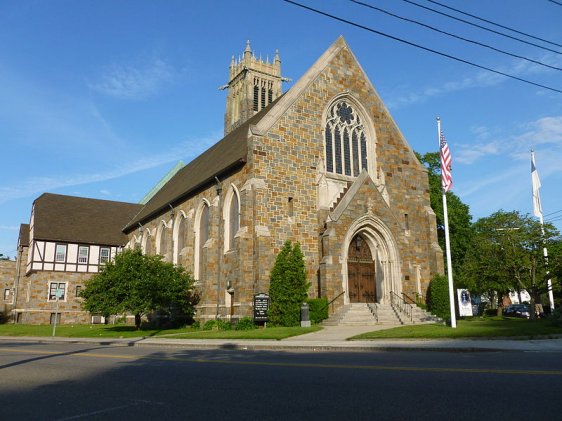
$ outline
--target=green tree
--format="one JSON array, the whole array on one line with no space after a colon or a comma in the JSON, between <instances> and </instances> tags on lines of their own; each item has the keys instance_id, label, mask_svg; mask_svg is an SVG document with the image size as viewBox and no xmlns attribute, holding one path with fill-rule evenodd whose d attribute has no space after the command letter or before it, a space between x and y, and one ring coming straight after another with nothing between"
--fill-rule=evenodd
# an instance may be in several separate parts
<instances>
[{"instance_id":1,"label":"green tree","mask_svg":"<svg viewBox=\"0 0 562 421\"><path fill-rule=\"evenodd\" d=\"M547 279L551 277L553 285L557 285L560 271L559 262L559 257L556 252L554 257L547 265L543 255L544 246L553 250L559 250L560 235L556 228L549 224L544 224L544 236L539 222L528 215L523 215L516 211L506 212L501 210L488 217L479 219L474 225L475 234L472 248L467 256L463 268L463 280L471 291L479 293L487 292L489 296L495 295L500 299L502 295L509 291L518 291L525 290L531 295L531 310L543 294L548 293ZM534 318L534 311L531 311L531 317Z\"/></svg>"},{"instance_id":2,"label":"green tree","mask_svg":"<svg viewBox=\"0 0 562 421\"><path fill-rule=\"evenodd\" d=\"M473 234L469 206L462 202L454 192L450 191L446 193L448 214L451 254L453 273L456 276L460 271L467 252L471 248L472 234ZM440 161L440 157L439 152L431 152L423 155L416 153L418 160L427 168L429 181L430 193L430 203L432 208L436 215L438 238L439 244L445 254L445 234L442 195Z\"/></svg>"},{"instance_id":3,"label":"green tree","mask_svg":"<svg viewBox=\"0 0 562 421\"><path fill-rule=\"evenodd\" d=\"M139 248L132 250L125 250L117 255L114 261L108 262L99 273L95 275L87 281L82 296L84 300L83 307L91 313L107 316L128 313L134 314L136 328L140 328L141 321L143 316L157 311L168 315L175 319L180 316L191 317L194 313L194 307L198 300L198 296L193 289L193 280L183 267L162 261L162 257L142 254Z\"/></svg>"},{"instance_id":4,"label":"green tree","mask_svg":"<svg viewBox=\"0 0 562 421\"><path fill-rule=\"evenodd\" d=\"M298 241L293 247L290 241L286 241L282 249L277 256L276 260L271 272L269 293L271 302L268 314L269 320L272 325L287 326L297 326L300 322L300 307L307 297L307 292L310 285L306 280L306 274L304 258Z\"/></svg>"},{"instance_id":5,"label":"green tree","mask_svg":"<svg viewBox=\"0 0 562 421\"><path fill-rule=\"evenodd\" d=\"M444 275L436 274L432 279L429 286L427 303L431 313L443 319L448 320L450 319L450 303L449 294L448 279Z\"/></svg>"}]
</instances>

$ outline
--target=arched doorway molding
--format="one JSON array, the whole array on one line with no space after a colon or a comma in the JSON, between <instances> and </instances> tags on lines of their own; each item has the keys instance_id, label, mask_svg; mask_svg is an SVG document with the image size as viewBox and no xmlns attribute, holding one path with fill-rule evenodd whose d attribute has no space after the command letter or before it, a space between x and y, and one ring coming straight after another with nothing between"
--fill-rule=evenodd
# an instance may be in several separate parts
<instances>
[{"instance_id":1,"label":"arched doorway molding","mask_svg":"<svg viewBox=\"0 0 562 421\"><path fill-rule=\"evenodd\" d=\"M381 303L390 303L390 291L400 294L402 290L400 260L397 244L391 232L385 224L378 218L369 212L359 218L351 224L345 236L342 246L341 254L342 258L342 289L347 292L344 295L344 304L350 304L348 281L348 252L350 244L356 234L361 234L367 243L375 262L377 301Z\"/></svg>"}]
</instances>

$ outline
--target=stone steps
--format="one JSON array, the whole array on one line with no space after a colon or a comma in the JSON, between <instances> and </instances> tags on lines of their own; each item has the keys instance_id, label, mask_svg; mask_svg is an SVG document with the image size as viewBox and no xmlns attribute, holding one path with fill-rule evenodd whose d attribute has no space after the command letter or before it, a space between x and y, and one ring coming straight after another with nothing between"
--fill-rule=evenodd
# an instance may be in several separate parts
<instances>
[{"instance_id":1,"label":"stone steps","mask_svg":"<svg viewBox=\"0 0 562 421\"><path fill-rule=\"evenodd\" d=\"M412 307L412 317L411 319L389 304L375 304L353 303L345 306L340 309L326 320L321 323L326 326L368 326L373 325L398 326L408 324L434 323L443 321L420 308L415 306ZM376 319L369 306L376 308L377 317Z\"/></svg>"}]
</instances>

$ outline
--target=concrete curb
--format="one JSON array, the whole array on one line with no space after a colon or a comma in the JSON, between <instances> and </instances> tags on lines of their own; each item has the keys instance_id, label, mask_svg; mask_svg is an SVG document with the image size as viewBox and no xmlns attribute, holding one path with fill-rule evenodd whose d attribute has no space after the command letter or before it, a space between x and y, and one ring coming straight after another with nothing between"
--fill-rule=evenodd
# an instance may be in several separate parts
<instances>
[{"instance_id":1,"label":"concrete curb","mask_svg":"<svg viewBox=\"0 0 562 421\"><path fill-rule=\"evenodd\" d=\"M202 340L166 339L149 337L133 338L108 338L104 339L92 338L34 337L5 337L0 337L0 342L21 342L47 344L86 344L104 346L137 346L208 350L268 351L303 352L388 352L397 351L420 352L556 352L562 352L562 339L522 340L489 339L485 340L415 340L333 341L300 341L296 340L288 341L262 340Z\"/></svg>"}]
</instances>

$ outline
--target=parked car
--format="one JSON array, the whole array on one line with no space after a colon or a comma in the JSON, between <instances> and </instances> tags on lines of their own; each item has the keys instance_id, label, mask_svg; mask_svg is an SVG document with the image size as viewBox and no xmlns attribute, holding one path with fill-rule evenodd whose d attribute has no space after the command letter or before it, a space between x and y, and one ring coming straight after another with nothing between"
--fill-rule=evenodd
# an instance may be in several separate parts
<instances>
[{"instance_id":1,"label":"parked car","mask_svg":"<svg viewBox=\"0 0 562 421\"><path fill-rule=\"evenodd\" d=\"M530 306L527 304L510 304L512 305L508 305L504 311L504 315L510 317L530 318Z\"/></svg>"}]
</instances>

